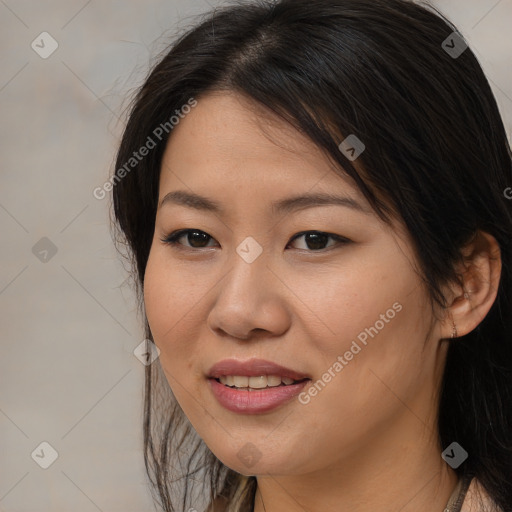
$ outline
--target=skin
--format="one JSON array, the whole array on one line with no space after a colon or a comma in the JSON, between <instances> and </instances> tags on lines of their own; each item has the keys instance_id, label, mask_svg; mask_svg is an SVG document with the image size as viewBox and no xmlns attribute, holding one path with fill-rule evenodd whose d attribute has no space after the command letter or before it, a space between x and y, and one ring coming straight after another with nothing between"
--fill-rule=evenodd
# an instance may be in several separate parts
<instances>
[{"instance_id":1,"label":"skin","mask_svg":"<svg viewBox=\"0 0 512 512\"><path fill-rule=\"evenodd\" d=\"M412 241L398 220L391 228L380 221L352 181L335 173L331 161L309 140L278 119L264 113L243 96L226 92L204 95L193 110L173 130L162 161L159 200L173 190L189 190L220 202L225 209L223 215L170 203L158 207L154 237L145 274L144 293L146 311L165 375L182 409L201 438L223 463L241 474L258 476L255 512L352 511L399 510L403 512L441 512L458 481L454 472L440 457L443 448L437 445L437 397L448 345L454 318L459 336L471 331L484 317L495 299L501 266L488 257L497 247L493 238L484 234L466 253L473 263L466 275L470 299L463 298L463 290L455 286L446 289L451 308L433 317L417 267ZM223 408L213 396L206 378L211 365L225 358L263 358L312 376L316 382L351 345L359 333L372 326L397 302L403 307L306 406L296 399L268 413L253 415L236 414ZM270 202L306 192L328 192L353 198L368 211L362 212L338 205L320 206L279 215L271 210ZM352 241L343 245L330 238L319 248L297 233L308 230L334 233ZM249 235L261 245L263 253L249 265L235 250ZM204 231L211 239L180 237L181 246L172 246L161 241L173 231L186 228ZM249 442L256 446L261 456L250 468L236 454Z\"/></svg>"}]
</instances>

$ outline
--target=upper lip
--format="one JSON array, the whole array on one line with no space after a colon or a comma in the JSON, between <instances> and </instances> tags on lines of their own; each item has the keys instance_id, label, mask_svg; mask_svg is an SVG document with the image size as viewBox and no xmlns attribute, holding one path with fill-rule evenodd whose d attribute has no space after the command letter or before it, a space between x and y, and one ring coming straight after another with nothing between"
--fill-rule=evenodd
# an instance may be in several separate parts
<instances>
[{"instance_id":1,"label":"upper lip","mask_svg":"<svg viewBox=\"0 0 512 512\"><path fill-rule=\"evenodd\" d=\"M227 359L218 362L211 367L208 373L208 378L218 378L222 376L254 376L271 375L291 378L294 380L302 380L310 377L307 375L294 370L266 360L253 358L245 361L241 361L234 359Z\"/></svg>"}]
</instances>

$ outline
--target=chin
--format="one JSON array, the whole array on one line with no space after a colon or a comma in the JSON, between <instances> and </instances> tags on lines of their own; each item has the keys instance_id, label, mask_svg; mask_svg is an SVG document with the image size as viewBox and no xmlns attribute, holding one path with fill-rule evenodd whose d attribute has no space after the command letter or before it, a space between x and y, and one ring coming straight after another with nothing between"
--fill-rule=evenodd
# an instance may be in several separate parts
<instances>
[{"instance_id":1,"label":"chin","mask_svg":"<svg viewBox=\"0 0 512 512\"><path fill-rule=\"evenodd\" d=\"M241 448L234 452L227 453L218 451L214 453L224 465L237 472L245 476L270 475L285 475L295 473L300 463L290 458L289 454L272 451L271 456L265 455L265 450L259 444L259 447L249 441L242 443Z\"/></svg>"}]
</instances>

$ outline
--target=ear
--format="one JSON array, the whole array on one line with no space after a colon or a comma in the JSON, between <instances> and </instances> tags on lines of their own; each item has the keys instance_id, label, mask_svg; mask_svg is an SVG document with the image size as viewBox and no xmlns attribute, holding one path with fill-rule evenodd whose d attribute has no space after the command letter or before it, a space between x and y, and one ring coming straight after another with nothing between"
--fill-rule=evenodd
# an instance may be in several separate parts
<instances>
[{"instance_id":1,"label":"ear","mask_svg":"<svg viewBox=\"0 0 512 512\"><path fill-rule=\"evenodd\" d=\"M491 308L496 298L500 281L502 264L499 245L493 236L483 231L478 231L472 241L461 250L464 260L462 265L457 270L463 281L463 289L457 283L450 287L447 295L448 305L445 311L446 315L441 326L441 338L452 338L454 323L457 331L456 338L468 334L480 324Z\"/></svg>"}]
</instances>

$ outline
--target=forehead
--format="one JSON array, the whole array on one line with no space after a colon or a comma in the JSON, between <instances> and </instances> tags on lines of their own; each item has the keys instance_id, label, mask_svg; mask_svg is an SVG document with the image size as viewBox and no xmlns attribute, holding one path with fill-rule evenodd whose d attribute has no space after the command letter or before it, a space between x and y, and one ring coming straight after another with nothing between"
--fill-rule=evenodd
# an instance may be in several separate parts
<instances>
[{"instance_id":1,"label":"forehead","mask_svg":"<svg viewBox=\"0 0 512 512\"><path fill-rule=\"evenodd\" d=\"M313 190L317 192L342 192L365 203L364 197L349 176L340 175L340 170L336 171L334 162L306 136L272 113L265 110L250 99L235 93L226 91L210 93L200 98L196 107L175 126L169 139L162 161L160 200L166 189L190 187L195 192L199 189L219 192L224 188L238 188L240 192L246 191L270 193L274 191L293 192Z\"/></svg>"}]
</instances>

